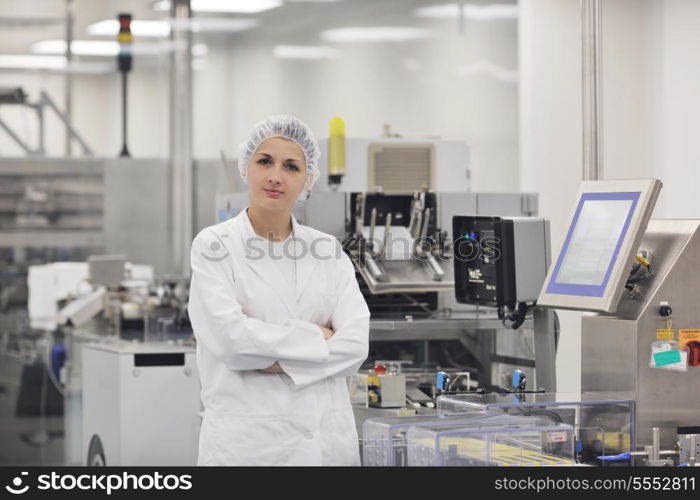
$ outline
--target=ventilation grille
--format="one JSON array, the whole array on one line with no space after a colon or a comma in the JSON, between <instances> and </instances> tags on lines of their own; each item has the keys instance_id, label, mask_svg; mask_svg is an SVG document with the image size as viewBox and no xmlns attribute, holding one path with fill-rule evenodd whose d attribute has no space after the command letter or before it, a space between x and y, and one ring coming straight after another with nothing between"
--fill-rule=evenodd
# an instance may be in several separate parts
<instances>
[{"instance_id":1,"label":"ventilation grille","mask_svg":"<svg viewBox=\"0 0 700 500\"><path fill-rule=\"evenodd\" d=\"M421 145L401 145L371 144L369 148L370 162L369 189L371 190L378 186L382 188L383 192L396 192L405 193L420 190L424 185L433 190L432 177L433 144Z\"/></svg>"}]
</instances>

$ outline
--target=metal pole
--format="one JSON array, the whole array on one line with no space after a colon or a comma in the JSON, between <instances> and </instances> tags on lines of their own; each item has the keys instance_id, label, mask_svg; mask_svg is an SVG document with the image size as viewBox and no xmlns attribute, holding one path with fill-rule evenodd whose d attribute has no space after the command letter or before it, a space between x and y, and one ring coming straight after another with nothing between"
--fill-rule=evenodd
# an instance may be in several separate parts
<instances>
[{"instance_id":1,"label":"metal pole","mask_svg":"<svg viewBox=\"0 0 700 500\"><path fill-rule=\"evenodd\" d=\"M35 152L23 141L14 132L0 117L0 128L6 131L9 136L29 155L35 154Z\"/></svg>"},{"instance_id":2,"label":"metal pole","mask_svg":"<svg viewBox=\"0 0 700 500\"><path fill-rule=\"evenodd\" d=\"M88 156L94 156L94 153L72 123L68 116L59 109L50 97L45 91L41 91L40 100L43 106L47 106L53 110L65 126L69 136L77 141L83 149L84 154Z\"/></svg>"},{"instance_id":3,"label":"metal pole","mask_svg":"<svg viewBox=\"0 0 700 500\"><path fill-rule=\"evenodd\" d=\"M556 356L555 333L553 310L548 308L536 307L533 312L533 324L535 340L535 350L536 388L543 388L548 392L556 392Z\"/></svg>"},{"instance_id":4,"label":"metal pole","mask_svg":"<svg viewBox=\"0 0 700 500\"><path fill-rule=\"evenodd\" d=\"M127 145L127 124L128 120L127 116L128 106L127 107L128 74L126 71L122 71L122 114L123 118L122 123L122 128L123 146L119 156L124 157L130 157Z\"/></svg>"},{"instance_id":5,"label":"metal pole","mask_svg":"<svg viewBox=\"0 0 700 500\"><path fill-rule=\"evenodd\" d=\"M75 7L74 0L66 0L66 54L67 70L65 74L65 102L64 111L70 121L72 118L72 87L73 79L71 69L73 32ZM70 131L66 129L65 146L66 156L72 156L72 137Z\"/></svg>"},{"instance_id":6,"label":"metal pole","mask_svg":"<svg viewBox=\"0 0 700 500\"><path fill-rule=\"evenodd\" d=\"M45 103L44 99L44 95L42 93L38 102L35 107L37 114L39 126L39 134L38 145L36 153L40 155L46 155L45 144L45 136L44 107Z\"/></svg>"},{"instance_id":7,"label":"metal pole","mask_svg":"<svg viewBox=\"0 0 700 500\"><path fill-rule=\"evenodd\" d=\"M127 115L127 96L128 86L127 88L128 77L127 73L131 71L133 63L132 47L133 37L131 30L132 15L128 13L118 13L119 29L117 37L119 45L119 52L117 58L118 68L122 75L122 121L123 145L120 153L120 157L131 157L127 145L127 126L128 122Z\"/></svg>"},{"instance_id":8,"label":"metal pole","mask_svg":"<svg viewBox=\"0 0 700 500\"><path fill-rule=\"evenodd\" d=\"M171 4L171 40L172 44L170 80L170 120L171 124L170 143L171 175L171 191L170 208L173 252L171 266L173 273L188 275L190 271L189 254L193 230L193 190L192 137L191 128L192 112L191 82L192 78L191 63L191 32L189 28L191 9L189 0L173 0Z\"/></svg>"},{"instance_id":9,"label":"metal pole","mask_svg":"<svg viewBox=\"0 0 700 500\"><path fill-rule=\"evenodd\" d=\"M600 0L581 0L582 28L582 106L583 128L583 180L595 180L604 178L603 171L603 132L602 109L602 59L601 55L602 35L602 6Z\"/></svg>"}]
</instances>

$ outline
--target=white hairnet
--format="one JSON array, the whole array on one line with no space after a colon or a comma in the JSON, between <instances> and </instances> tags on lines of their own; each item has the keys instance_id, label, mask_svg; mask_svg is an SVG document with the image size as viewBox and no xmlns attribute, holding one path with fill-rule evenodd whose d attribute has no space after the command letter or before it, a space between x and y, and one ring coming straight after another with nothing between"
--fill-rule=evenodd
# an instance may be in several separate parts
<instances>
[{"instance_id":1,"label":"white hairnet","mask_svg":"<svg viewBox=\"0 0 700 500\"><path fill-rule=\"evenodd\" d=\"M300 196L298 202L309 198L311 189L320 176L318 164L321 153L316 140L310 128L296 118L288 115L275 115L264 119L252 128L248 140L239 145L238 158L238 164L241 177L247 183L247 168L253 155L262 142L271 137L281 137L289 139L297 143L304 153L307 167L307 180L305 189Z\"/></svg>"}]
</instances>

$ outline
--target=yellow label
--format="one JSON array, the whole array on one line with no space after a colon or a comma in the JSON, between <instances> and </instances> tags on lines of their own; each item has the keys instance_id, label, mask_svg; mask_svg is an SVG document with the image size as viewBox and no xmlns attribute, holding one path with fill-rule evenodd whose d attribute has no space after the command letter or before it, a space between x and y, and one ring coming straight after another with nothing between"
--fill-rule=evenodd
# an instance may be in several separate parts
<instances>
[{"instance_id":1,"label":"yellow label","mask_svg":"<svg viewBox=\"0 0 700 500\"><path fill-rule=\"evenodd\" d=\"M679 345L684 346L687 342L692 341L700 341L700 329L679 329Z\"/></svg>"},{"instance_id":2,"label":"yellow label","mask_svg":"<svg viewBox=\"0 0 700 500\"><path fill-rule=\"evenodd\" d=\"M657 341L658 340L672 340L674 337L674 330L672 329L657 329L656 334Z\"/></svg>"}]
</instances>

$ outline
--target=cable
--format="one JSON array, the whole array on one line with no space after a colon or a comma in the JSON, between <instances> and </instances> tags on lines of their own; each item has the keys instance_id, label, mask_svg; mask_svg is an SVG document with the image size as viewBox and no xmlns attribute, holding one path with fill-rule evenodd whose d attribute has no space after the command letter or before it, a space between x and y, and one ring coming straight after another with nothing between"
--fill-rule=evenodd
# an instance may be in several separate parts
<instances>
[{"instance_id":1,"label":"cable","mask_svg":"<svg viewBox=\"0 0 700 500\"><path fill-rule=\"evenodd\" d=\"M636 264L634 265L629 274L624 287L632 292L634 289L634 285L650 277L653 273L651 261L651 257L647 251L643 250L640 253L635 255ZM646 272L642 276L635 278L632 277L639 272L642 267L646 268Z\"/></svg>"},{"instance_id":2,"label":"cable","mask_svg":"<svg viewBox=\"0 0 700 500\"><path fill-rule=\"evenodd\" d=\"M452 309L448 307L434 311L429 317L429 319L437 318L441 316L440 315L442 312L442 317L443 319L447 319L451 317L452 315Z\"/></svg>"},{"instance_id":3,"label":"cable","mask_svg":"<svg viewBox=\"0 0 700 500\"><path fill-rule=\"evenodd\" d=\"M515 304L516 310L512 310L510 306L504 306L510 311L509 314L505 314L499 307L498 310L499 319L501 319L504 326L517 330L524 322L529 311L535 306L534 302L530 304L522 302Z\"/></svg>"},{"instance_id":4,"label":"cable","mask_svg":"<svg viewBox=\"0 0 700 500\"><path fill-rule=\"evenodd\" d=\"M558 346L560 334L560 324L557 312L553 309L553 314L555 334L555 353L558 349Z\"/></svg>"},{"instance_id":5,"label":"cable","mask_svg":"<svg viewBox=\"0 0 700 500\"><path fill-rule=\"evenodd\" d=\"M411 304L412 305L418 307L431 314L431 315L435 313L431 309L417 301L408 295L406 294L401 294L401 296L408 300Z\"/></svg>"}]
</instances>

